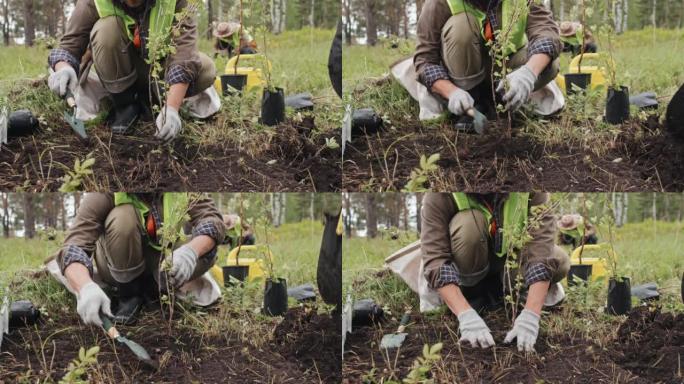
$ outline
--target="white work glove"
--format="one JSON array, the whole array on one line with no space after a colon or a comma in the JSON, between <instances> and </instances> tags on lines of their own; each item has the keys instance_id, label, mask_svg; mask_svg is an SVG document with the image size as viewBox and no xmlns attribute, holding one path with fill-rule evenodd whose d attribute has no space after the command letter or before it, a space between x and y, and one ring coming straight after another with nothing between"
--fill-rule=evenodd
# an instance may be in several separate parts
<instances>
[{"instance_id":1,"label":"white work glove","mask_svg":"<svg viewBox=\"0 0 684 384\"><path fill-rule=\"evenodd\" d=\"M538 334L540 316L531 311L524 309L516 319L512 329L507 334L504 340L504 343L510 343L515 338L517 338L517 345L518 351L533 352Z\"/></svg>"},{"instance_id":2,"label":"white work glove","mask_svg":"<svg viewBox=\"0 0 684 384\"><path fill-rule=\"evenodd\" d=\"M495 345L494 341L489 328L476 311L472 309L468 309L460 314L458 317L459 323L459 329L461 336L459 342L468 341L472 347L476 347L487 348Z\"/></svg>"},{"instance_id":3,"label":"white work glove","mask_svg":"<svg viewBox=\"0 0 684 384\"><path fill-rule=\"evenodd\" d=\"M178 112L174 107L165 106L157 117L156 122L157 130L156 137L161 139L166 142L167 142L175 138L180 132L182 127L182 123Z\"/></svg>"},{"instance_id":4,"label":"white work glove","mask_svg":"<svg viewBox=\"0 0 684 384\"><path fill-rule=\"evenodd\" d=\"M470 94L466 91L457 87L455 90L450 93L448 103L448 110L455 115L463 115L470 109L474 107L474 100Z\"/></svg>"},{"instance_id":5,"label":"white work glove","mask_svg":"<svg viewBox=\"0 0 684 384\"><path fill-rule=\"evenodd\" d=\"M178 288L187 282L195 269L197 262L197 254L189 245L183 245L174 251L172 255L172 265L170 270L168 273L168 283L173 287Z\"/></svg>"},{"instance_id":6,"label":"white work glove","mask_svg":"<svg viewBox=\"0 0 684 384\"><path fill-rule=\"evenodd\" d=\"M109 298L106 294L96 283L92 281L82 286L77 296L77 311L84 323L96 325L102 327L102 322L100 318L100 312L109 317L113 317L110 307L111 302Z\"/></svg>"},{"instance_id":7,"label":"white work glove","mask_svg":"<svg viewBox=\"0 0 684 384\"><path fill-rule=\"evenodd\" d=\"M506 76L506 81L508 82L509 90L503 95L503 100L506 104L506 109L512 111L517 109L527 102L534 87L537 77L527 65L524 65ZM505 91L504 81L500 81L495 92L500 93Z\"/></svg>"},{"instance_id":8,"label":"white work glove","mask_svg":"<svg viewBox=\"0 0 684 384\"><path fill-rule=\"evenodd\" d=\"M70 65L66 65L61 68L57 71L53 71L50 75L48 79L48 85L51 90L60 97L64 97L68 88L73 93L74 93L78 82L77 75L74 69Z\"/></svg>"}]
</instances>

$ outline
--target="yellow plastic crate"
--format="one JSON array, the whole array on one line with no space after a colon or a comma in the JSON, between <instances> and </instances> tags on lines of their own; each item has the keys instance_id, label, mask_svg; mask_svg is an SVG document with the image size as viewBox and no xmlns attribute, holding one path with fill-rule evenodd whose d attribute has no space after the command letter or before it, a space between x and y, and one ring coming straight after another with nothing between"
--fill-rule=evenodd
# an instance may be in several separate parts
<instances>
[{"instance_id":1,"label":"yellow plastic crate","mask_svg":"<svg viewBox=\"0 0 684 384\"><path fill-rule=\"evenodd\" d=\"M601 277L604 277L608 275L606 258L612 254L616 255L611 248L610 243L602 243L598 244L591 244L585 245L582 254L582 265L592 265L592 272L591 279L594 281ZM579 255L582 248L578 247L572 251L571 258L571 264L575 265L579 264Z\"/></svg>"},{"instance_id":2,"label":"yellow plastic crate","mask_svg":"<svg viewBox=\"0 0 684 384\"><path fill-rule=\"evenodd\" d=\"M265 276L266 265L264 258L270 257L273 261L273 255L266 245L242 245L239 256L239 265L248 266L249 270L247 278L249 282ZM236 258L239 249L236 247L227 254L223 266L233 266L237 265ZM220 265L214 265L210 271L219 284L223 285L224 282L223 271Z\"/></svg>"},{"instance_id":3,"label":"yellow plastic crate","mask_svg":"<svg viewBox=\"0 0 684 384\"><path fill-rule=\"evenodd\" d=\"M239 74L247 76L247 82L245 87L245 91L261 93L266 85L266 80L263 74L264 70L271 72L272 68L272 64L263 54L246 54L241 56L240 54L239 61L237 56L232 57L227 63L224 70L224 74ZM215 81L215 87L221 95L221 80L219 75ZM236 64L238 65L236 69Z\"/></svg>"},{"instance_id":4,"label":"yellow plastic crate","mask_svg":"<svg viewBox=\"0 0 684 384\"><path fill-rule=\"evenodd\" d=\"M606 79L607 75L605 67L599 65L598 61L600 57L598 53L585 53L582 62L582 73L591 73L591 89L606 85ZM579 73L579 65L580 55L573 57L569 65L568 73L575 74ZM557 76L555 80L561 89L566 93L566 88L565 79L562 73ZM613 69L616 65L611 61Z\"/></svg>"}]
</instances>

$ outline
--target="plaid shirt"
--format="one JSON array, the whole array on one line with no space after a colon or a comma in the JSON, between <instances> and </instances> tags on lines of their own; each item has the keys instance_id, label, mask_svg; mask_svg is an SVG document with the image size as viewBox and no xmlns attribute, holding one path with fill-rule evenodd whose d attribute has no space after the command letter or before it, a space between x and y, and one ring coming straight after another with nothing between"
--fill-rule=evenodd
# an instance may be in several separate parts
<instances>
[{"instance_id":1,"label":"plaid shirt","mask_svg":"<svg viewBox=\"0 0 684 384\"><path fill-rule=\"evenodd\" d=\"M437 64L426 64L421 79L423 84L430 90L435 81L442 79L445 80L450 80L448 71L443 65ZM554 48L553 41L548 38L543 38L528 42L527 49L528 58L536 54L547 54L553 60L557 58L557 54ZM497 11L500 4L500 0L490 1L486 12L487 18L493 30L498 30L501 26L498 18Z\"/></svg>"},{"instance_id":2,"label":"plaid shirt","mask_svg":"<svg viewBox=\"0 0 684 384\"><path fill-rule=\"evenodd\" d=\"M446 262L440 267L435 289L451 284L461 285L461 280L460 273L456 265L452 262ZM545 281L551 281L551 273L545 265L541 263L534 263L536 264L529 265L526 270L524 275L525 285L528 287L536 282Z\"/></svg>"}]
</instances>

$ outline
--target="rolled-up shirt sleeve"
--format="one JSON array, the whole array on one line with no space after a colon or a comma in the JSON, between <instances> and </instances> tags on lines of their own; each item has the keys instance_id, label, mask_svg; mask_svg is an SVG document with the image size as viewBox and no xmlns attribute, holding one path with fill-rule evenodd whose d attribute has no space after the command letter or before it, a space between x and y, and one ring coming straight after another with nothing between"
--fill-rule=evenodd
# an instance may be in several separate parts
<instances>
[{"instance_id":1,"label":"rolled-up shirt sleeve","mask_svg":"<svg viewBox=\"0 0 684 384\"><path fill-rule=\"evenodd\" d=\"M431 89L433 83L440 79L449 79L448 73L442 61L442 28L451 16L451 12L447 3L445 0L427 0L421 10L417 25L417 44L413 59L416 72L419 81L429 89Z\"/></svg>"},{"instance_id":2,"label":"rolled-up shirt sleeve","mask_svg":"<svg viewBox=\"0 0 684 384\"><path fill-rule=\"evenodd\" d=\"M548 54L552 61L559 57L562 47L562 43L560 39L560 31L551 11L541 4L531 3L527 21L527 27L526 32L528 39L528 56L541 53Z\"/></svg>"}]
</instances>

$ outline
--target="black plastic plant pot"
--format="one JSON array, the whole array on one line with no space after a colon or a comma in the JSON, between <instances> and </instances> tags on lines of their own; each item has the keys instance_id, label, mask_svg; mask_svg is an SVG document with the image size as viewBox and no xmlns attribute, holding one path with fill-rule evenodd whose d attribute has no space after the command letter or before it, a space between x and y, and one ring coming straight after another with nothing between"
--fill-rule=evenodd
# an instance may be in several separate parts
<instances>
[{"instance_id":1,"label":"black plastic plant pot","mask_svg":"<svg viewBox=\"0 0 684 384\"><path fill-rule=\"evenodd\" d=\"M575 93L575 86L583 90L586 90L591 82L591 73L569 73L564 75L566 87L566 93L569 95Z\"/></svg>"},{"instance_id":2,"label":"black plastic plant pot","mask_svg":"<svg viewBox=\"0 0 684 384\"><path fill-rule=\"evenodd\" d=\"M263 311L265 315L274 316L279 316L285 313L288 308L287 284L285 279L280 278L276 279L267 279L265 284L264 303Z\"/></svg>"},{"instance_id":3,"label":"black plastic plant pot","mask_svg":"<svg viewBox=\"0 0 684 384\"><path fill-rule=\"evenodd\" d=\"M265 125L270 126L274 126L279 124L285 120L285 103L284 90L281 88L276 88L272 90L265 89L263 93L261 115L261 122Z\"/></svg>"},{"instance_id":4,"label":"black plastic plant pot","mask_svg":"<svg viewBox=\"0 0 684 384\"><path fill-rule=\"evenodd\" d=\"M8 122L8 128L7 133L8 137L12 137L27 136L33 134L37 130L39 125L38 121L32 113L28 110L19 110L10 114Z\"/></svg>"},{"instance_id":5,"label":"black plastic plant pot","mask_svg":"<svg viewBox=\"0 0 684 384\"><path fill-rule=\"evenodd\" d=\"M381 129L382 129L384 123L381 117L371 108L361 108L363 109L354 110L352 117L352 133L364 133L369 134L374 133Z\"/></svg>"},{"instance_id":6,"label":"black plastic plant pot","mask_svg":"<svg viewBox=\"0 0 684 384\"><path fill-rule=\"evenodd\" d=\"M577 285L581 283L586 284L592 274L592 265L585 265L579 264L577 265L571 265L567 278L568 284L570 286Z\"/></svg>"},{"instance_id":7,"label":"black plastic plant pot","mask_svg":"<svg viewBox=\"0 0 684 384\"><path fill-rule=\"evenodd\" d=\"M224 279L224 286L229 287L234 286L235 284L231 277L237 280L241 283L245 281L248 275L249 271L249 266L225 266L222 267Z\"/></svg>"},{"instance_id":8,"label":"black plastic plant pot","mask_svg":"<svg viewBox=\"0 0 684 384\"><path fill-rule=\"evenodd\" d=\"M627 313L631 310L631 293L630 278L624 277L619 281L612 277L609 281L606 312L613 315L623 315Z\"/></svg>"},{"instance_id":9,"label":"black plastic plant pot","mask_svg":"<svg viewBox=\"0 0 684 384\"><path fill-rule=\"evenodd\" d=\"M241 92L244 88L247 82L247 75L241 74L228 74L226 75L221 75L220 79L221 79L222 94L225 96Z\"/></svg>"},{"instance_id":10,"label":"black plastic plant pot","mask_svg":"<svg viewBox=\"0 0 684 384\"><path fill-rule=\"evenodd\" d=\"M627 120L630 114L629 92L628 87L622 86L618 89L609 86L607 93L605 117L607 122L611 124L620 124Z\"/></svg>"}]
</instances>

